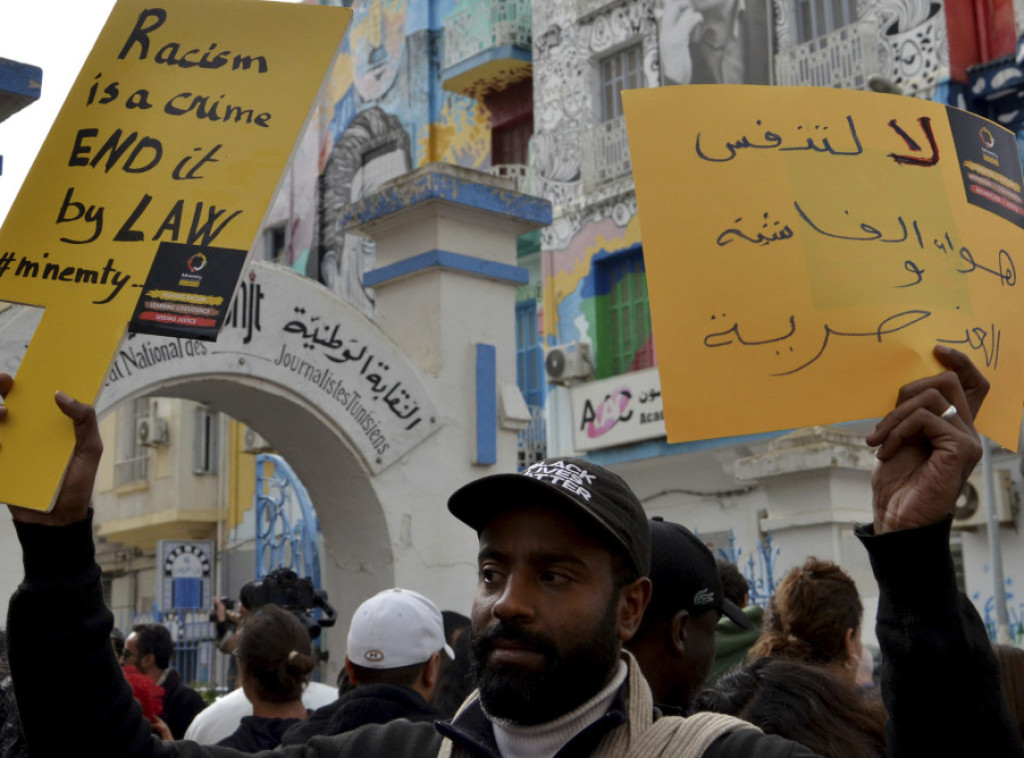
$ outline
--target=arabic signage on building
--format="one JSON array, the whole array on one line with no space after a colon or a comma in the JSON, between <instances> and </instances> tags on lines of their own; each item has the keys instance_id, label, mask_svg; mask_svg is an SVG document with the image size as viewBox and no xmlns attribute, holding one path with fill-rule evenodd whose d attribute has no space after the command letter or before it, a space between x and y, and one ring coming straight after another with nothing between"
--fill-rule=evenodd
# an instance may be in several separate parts
<instances>
[{"instance_id":1,"label":"arabic signage on building","mask_svg":"<svg viewBox=\"0 0 1024 758\"><path fill-rule=\"evenodd\" d=\"M977 422L979 430L1005 447L1016 449L1024 404L1024 302L1018 293L1017 264L1024 266L1024 183L1015 134L978 116L921 99L835 89L730 85L658 88L623 92L643 235L644 257L664 391L669 441L680 442L879 417L890 411L898 386L941 370L932 352L937 343L964 351L992 384Z\"/></svg>"},{"instance_id":2,"label":"arabic signage on building","mask_svg":"<svg viewBox=\"0 0 1024 758\"><path fill-rule=\"evenodd\" d=\"M101 400L108 407L146 390L164 378L215 374L248 376L289 388L306 399L346 435L372 472L381 471L439 428L437 410L413 364L372 322L325 288L289 270L265 263L252 263L243 277L216 342L138 334L127 336L115 355Z\"/></svg>"},{"instance_id":3,"label":"arabic signage on building","mask_svg":"<svg viewBox=\"0 0 1024 758\"><path fill-rule=\"evenodd\" d=\"M570 391L574 426L574 446L577 451L586 451L631 443L665 436L665 430L660 379L657 367L572 387Z\"/></svg>"}]
</instances>

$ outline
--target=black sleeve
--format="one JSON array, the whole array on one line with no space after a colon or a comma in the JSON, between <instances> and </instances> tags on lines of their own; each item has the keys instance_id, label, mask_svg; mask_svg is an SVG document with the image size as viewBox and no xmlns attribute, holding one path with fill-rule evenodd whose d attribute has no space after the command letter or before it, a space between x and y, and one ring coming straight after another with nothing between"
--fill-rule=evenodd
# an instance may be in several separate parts
<instances>
[{"instance_id":1,"label":"black sleeve","mask_svg":"<svg viewBox=\"0 0 1024 758\"><path fill-rule=\"evenodd\" d=\"M240 758L246 754L224 748L202 746L192 742L162 742L154 736L115 659L109 636L114 621L102 598L99 567L95 564L91 515L87 520L60 527L15 523L22 546L25 578L10 601L8 616L8 649L15 692L29 749L33 756L124 756L130 758ZM259 753L267 758L343 758L343 753L326 744L319 750L301 746L282 752Z\"/></svg>"},{"instance_id":2,"label":"black sleeve","mask_svg":"<svg viewBox=\"0 0 1024 758\"><path fill-rule=\"evenodd\" d=\"M949 543L951 519L928 527L876 535L870 526L858 528L857 534L867 549L880 592L876 629L882 653L882 696L889 714L886 730L889 756L930 756L953 755L1024 756L1021 739L1001 686L998 665L984 625L972 603L957 588Z\"/></svg>"},{"instance_id":3,"label":"black sleeve","mask_svg":"<svg viewBox=\"0 0 1024 758\"><path fill-rule=\"evenodd\" d=\"M740 756L747 758L818 758L817 754L802 744L780 736L747 729L742 729L722 736L714 741L703 754L703 758L733 758Z\"/></svg>"}]
</instances>

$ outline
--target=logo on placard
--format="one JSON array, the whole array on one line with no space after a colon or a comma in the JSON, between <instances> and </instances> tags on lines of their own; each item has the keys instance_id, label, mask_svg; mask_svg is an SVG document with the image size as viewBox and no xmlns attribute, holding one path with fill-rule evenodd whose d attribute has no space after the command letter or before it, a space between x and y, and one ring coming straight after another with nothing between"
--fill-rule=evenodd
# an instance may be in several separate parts
<instances>
[{"instance_id":1,"label":"logo on placard","mask_svg":"<svg viewBox=\"0 0 1024 758\"><path fill-rule=\"evenodd\" d=\"M197 273L205 268L207 264L207 257L202 253L196 253L188 259L187 266L190 272Z\"/></svg>"},{"instance_id":2,"label":"logo on placard","mask_svg":"<svg viewBox=\"0 0 1024 758\"><path fill-rule=\"evenodd\" d=\"M999 166L999 158L997 153L993 149L995 146L995 138L993 134L987 126L982 126L979 130L979 137L982 147L983 160L997 167Z\"/></svg>"},{"instance_id":3,"label":"logo on placard","mask_svg":"<svg viewBox=\"0 0 1024 758\"><path fill-rule=\"evenodd\" d=\"M199 287L203 277L199 272L206 268L208 260L205 254L201 253L195 253L188 258L186 262L187 272L182 272L178 281L179 286L195 288Z\"/></svg>"}]
</instances>

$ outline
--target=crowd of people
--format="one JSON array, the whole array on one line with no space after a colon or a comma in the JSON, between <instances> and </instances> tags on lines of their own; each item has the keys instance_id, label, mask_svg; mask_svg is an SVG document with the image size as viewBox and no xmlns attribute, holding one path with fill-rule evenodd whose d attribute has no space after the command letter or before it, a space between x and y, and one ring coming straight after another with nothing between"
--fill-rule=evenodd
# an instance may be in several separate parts
<instances>
[{"instance_id":1,"label":"crowd of people","mask_svg":"<svg viewBox=\"0 0 1024 758\"><path fill-rule=\"evenodd\" d=\"M478 535L478 580L471 618L457 616L410 589L389 589L365 600L350 620L344 672L329 702L316 708L306 697L315 663L306 626L274 604L248 609L231 644L245 704L222 698L201 713L187 730L177 716L187 706L165 704L156 721L145 716L118 664L94 556L89 502L102 445L92 408L58 394L57 403L74 424L77 446L51 514L11 508L23 550L26 577L11 602L8 626L10 678L0 680L0 694L15 693L25 755L94 754L108 756L232 756L276 747L283 757L397 756L572 757L581 756L830 757L952 755L1024 756L1018 693L1023 692L1014 651L994 651L974 606L958 591L949 546L950 513L962 485L982 453L973 422L989 385L959 351L935 349L946 371L903 386L896 406L866 438L878 450L873 479L873 522L857 528L878 584L877 634L881 658L880 687L861 639L863 611L853 580L836 564L811 557L785 575L765 609L753 607L739 571L716 560L699 538L682 525L649 517L621 477L585 459L552 457L515 474L497 474L469 483L450 496L448 510ZM165 690L183 692L152 629L135 627L120 657ZM51 686L69 660L90 690L54 729ZM52 624L46 611L61 607L63 624ZM0 395L10 390L11 378L0 374Z\"/></svg>"}]
</instances>

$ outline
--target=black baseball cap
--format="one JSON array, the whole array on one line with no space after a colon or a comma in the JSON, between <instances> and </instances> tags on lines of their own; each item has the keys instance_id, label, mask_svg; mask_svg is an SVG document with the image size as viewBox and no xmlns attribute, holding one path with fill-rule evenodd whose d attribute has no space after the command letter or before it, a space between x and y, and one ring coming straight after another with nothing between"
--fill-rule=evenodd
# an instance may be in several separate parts
<instances>
[{"instance_id":1,"label":"black baseball cap","mask_svg":"<svg viewBox=\"0 0 1024 758\"><path fill-rule=\"evenodd\" d=\"M650 520L651 547L652 555L650 577L652 584L652 596L646 612L672 614L681 609L696 615L712 609L726 616L743 629L752 629L752 622L741 609L725 597L713 554L696 535L684 526L656 517Z\"/></svg>"},{"instance_id":2,"label":"black baseball cap","mask_svg":"<svg viewBox=\"0 0 1024 758\"><path fill-rule=\"evenodd\" d=\"M583 517L625 553L640 576L648 576L651 560L650 530L643 507L633 492L620 476L590 461L572 457L552 457L534 464L519 473L499 474L483 477L460 488L448 499L448 509L456 517L479 532L499 513L512 507L529 504L549 505L560 508L571 515Z\"/></svg>"}]
</instances>

